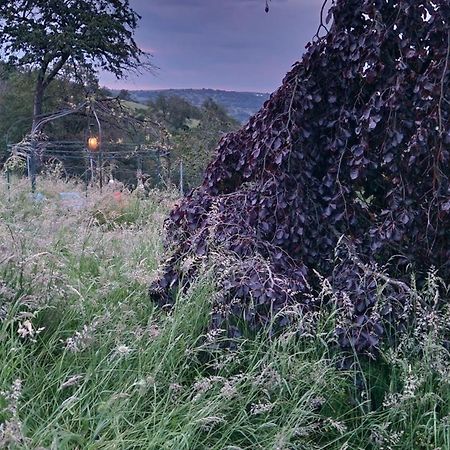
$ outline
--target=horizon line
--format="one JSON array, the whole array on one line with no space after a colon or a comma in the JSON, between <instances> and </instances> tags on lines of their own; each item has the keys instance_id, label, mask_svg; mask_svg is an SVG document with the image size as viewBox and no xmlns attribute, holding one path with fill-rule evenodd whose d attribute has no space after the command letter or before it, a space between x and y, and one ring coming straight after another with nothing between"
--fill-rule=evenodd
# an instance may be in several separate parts
<instances>
[{"instance_id":1,"label":"horizon line","mask_svg":"<svg viewBox=\"0 0 450 450\"><path fill-rule=\"evenodd\" d=\"M150 91L158 91L181 90L207 90L227 92L249 93L250 94L266 94L270 95L273 91L272 92L266 91L267 92L261 91L240 90L232 89L206 88L187 88L189 87L183 88L141 88L137 89L117 88L113 88L105 85L101 87L108 89L112 91L118 91L125 90L129 92Z\"/></svg>"}]
</instances>

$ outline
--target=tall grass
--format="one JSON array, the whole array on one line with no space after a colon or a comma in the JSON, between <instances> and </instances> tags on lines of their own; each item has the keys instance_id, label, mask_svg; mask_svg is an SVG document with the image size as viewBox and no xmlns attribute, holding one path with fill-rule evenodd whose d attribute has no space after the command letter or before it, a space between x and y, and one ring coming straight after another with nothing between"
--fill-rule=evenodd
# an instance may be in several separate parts
<instances>
[{"instance_id":1,"label":"tall grass","mask_svg":"<svg viewBox=\"0 0 450 450\"><path fill-rule=\"evenodd\" d=\"M84 207L75 209L58 201L58 191L83 191L79 186L39 180L46 200L33 201L24 181L17 181L8 194L5 183L0 188L0 448L25 449L156 449L190 450L286 449L450 449L450 358L439 320L424 310L416 328L395 349L383 352L377 361L357 357L349 370L338 369L341 356L332 351L334 317L323 317L313 335L299 339L296 329L286 330L278 339L271 339L263 333L236 342L236 349L222 349L207 328L211 304L215 294L214 273L206 272L198 283L180 295L172 312L156 308L147 297L147 287L157 270L162 253L163 220L174 199L174 194L155 192L143 199L127 192L119 196L110 191L88 193ZM419 294L435 302L438 280L432 273L427 288Z\"/></svg>"}]
</instances>

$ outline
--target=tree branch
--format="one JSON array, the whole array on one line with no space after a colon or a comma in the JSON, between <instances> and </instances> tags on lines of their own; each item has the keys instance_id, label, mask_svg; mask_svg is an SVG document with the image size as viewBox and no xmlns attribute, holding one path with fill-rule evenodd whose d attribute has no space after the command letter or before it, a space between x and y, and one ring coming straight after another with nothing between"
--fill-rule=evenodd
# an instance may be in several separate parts
<instances>
[{"instance_id":1,"label":"tree branch","mask_svg":"<svg viewBox=\"0 0 450 450\"><path fill-rule=\"evenodd\" d=\"M43 83L44 88L47 87L60 71L69 58L70 54L66 53L61 56L61 57L58 62L54 65L51 71L45 77Z\"/></svg>"}]
</instances>

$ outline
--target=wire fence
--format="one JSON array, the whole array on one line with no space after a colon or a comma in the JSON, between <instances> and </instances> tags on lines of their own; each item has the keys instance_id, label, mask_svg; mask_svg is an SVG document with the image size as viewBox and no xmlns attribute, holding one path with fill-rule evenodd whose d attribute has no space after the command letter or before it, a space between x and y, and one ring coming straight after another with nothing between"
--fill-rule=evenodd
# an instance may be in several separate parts
<instances>
[{"instance_id":1,"label":"wire fence","mask_svg":"<svg viewBox=\"0 0 450 450\"><path fill-rule=\"evenodd\" d=\"M102 143L101 147L93 151L89 149L85 142L75 141L71 142L41 141L27 141L21 143L8 146L10 157L5 166L7 179L13 174L24 175L29 178L32 192L36 192L38 176L42 174L51 174L65 179L74 178L84 181L86 186L97 186L101 189L107 183L119 182L130 188L140 186L149 189L163 186L169 183L170 177L170 152L162 148L144 144L122 143Z\"/></svg>"},{"instance_id":2,"label":"wire fence","mask_svg":"<svg viewBox=\"0 0 450 450\"><path fill-rule=\"evenodd\" d=\"M91 96L78 105L70 105L65 109L40 116L33 123L31 133L25 136L21 142L13 144L7 142L10 156L4 167L8 180L15 173L29 178L32 192L36 192L39 175L49 173L61 178L83 180L86 186L97 186L101 189L107 183L119 182L129 188L140 186L146 188L160 187L171 184L170 135L166 129L158 123L148 118L139 118L117 98L98 98ZM56 137L61 133L65 136L77 136L71 140L49 140L47 132ZM183 192L183 174L180 166L180 191Z\"/></svg>"}]
</instances>

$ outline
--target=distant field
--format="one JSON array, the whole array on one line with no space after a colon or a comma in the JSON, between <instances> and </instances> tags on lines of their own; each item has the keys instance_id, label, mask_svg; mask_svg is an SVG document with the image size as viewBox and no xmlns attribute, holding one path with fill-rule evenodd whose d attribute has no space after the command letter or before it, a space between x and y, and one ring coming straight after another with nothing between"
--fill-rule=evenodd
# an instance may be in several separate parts
<instances>
[{"instance_id":1,"label":"distant field","mask_svg":"<svg viewBox=\"0 0 450 450\"><path fill-rule=\"evenodd\" d=\"M121 103L125 106L135 111L138 110L147 110L148 108L145 104L137 102L132 101L122 100Z\"/></svg>"},{"instance_id":2,"label":"distant field","mask_svg":"<svg viewBox=\"0 0 450 450\"><path fill-rule=\"evenodd\" d=\"M229 350L208 331L209 312L215 293L214 272L206 268L202 280L180 295L173 311L162 311L147 296L148 283L156 276L163 253L163 221L177 196L170 192L152 192L144 198L136 193L90 190L86 198L82 187L53 180L38 180L45 199L31 200L27 180L15 180L9 191L2 177L0 184L0 393L0 448L25 449L132 449L213 450L364 449L450 450L450 357L437 331L426 336L412 332L396 351L383 351L378 361L356 357L350 370L337 369L342 356L333 351L334 316L320 317L321 327L308 335L307 329L288 329L275 340L263 332L234 342L235 350ZM81 209L59 202L59 192L79 192L86 200ZM435 295L431 287L423 295Z\"/></svg>"}]
</instances>

